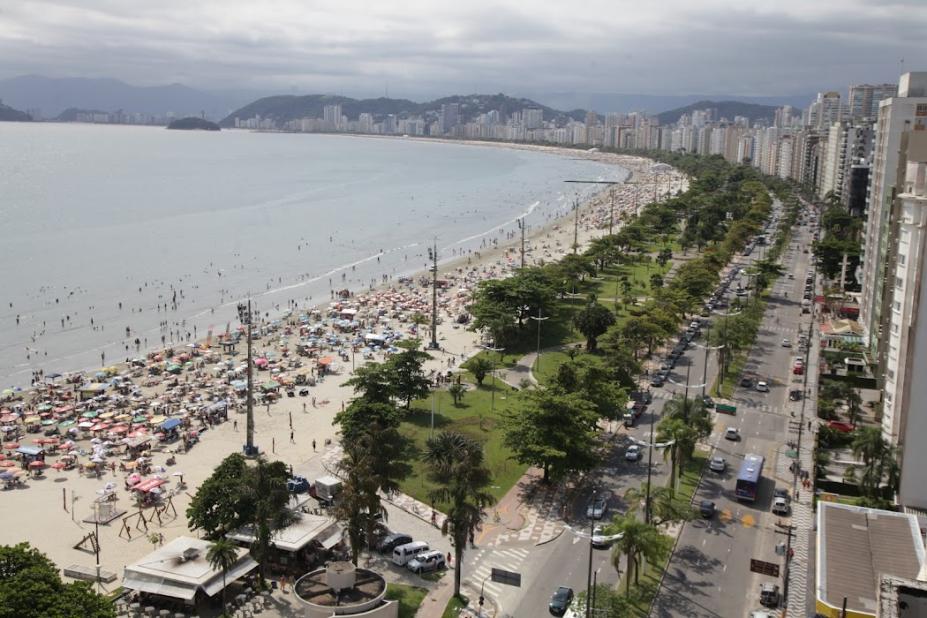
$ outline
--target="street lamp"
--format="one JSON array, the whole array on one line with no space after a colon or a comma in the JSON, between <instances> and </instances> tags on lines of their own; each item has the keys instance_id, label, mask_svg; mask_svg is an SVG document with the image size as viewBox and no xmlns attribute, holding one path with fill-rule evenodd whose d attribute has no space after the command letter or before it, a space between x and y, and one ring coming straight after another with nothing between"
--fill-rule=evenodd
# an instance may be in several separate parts
<instances>
[{"instance_id":1,"label":"street lamp","mask_svg":"<svg viewBox=\"0 0 927 618\"><path fill-rule=\"evenodd\" d=\"M587 582L586 607L586 618L590 618L591 614L592 573L593 551L593 541L595 520L590 520L590 533L588 559ZM593 488L592 497L592 504L595 505L595 497L597 492Z\"/></svg>"},{"instance_id":2,"label":"street lamp","mask_svg":"<svg viewBox=\"0 0 927 618\"><path fill-rule=\"evenodd\" d=\"M535 371L540 372L540 365L541 323L550 317L542 317L542 308L538 306L538 316L528 316L537 322L537 348L535 364Z\"/></svg>"},{"instance_id":3,"label":"street lamp","mask_svg":"<svg viewBox=\"0 0 927 618\"><path fill-rule=\"evenodd\" d=\"M251 299L246 303L239 303L237 307L240 322L245 326L246 332L247 353L246 366L247 383L246 402L246 442L243 448L245 456L250 457L258 455L258 450L254 444L253 390L252 336L252 328L253 316Z\"/></svg>"},{"instance_id":4,"label":"street lamp","mask_svg":"<svg viewBox=\"0 0 927 618\"><path fill-rule=\"evenodd\" d=\"M438 256L437 247L435 238L433 247L428 247L428 252L429 258L432 262L431 273L432 271L432 305L431 328L431 341L429 345L429 349L439 349L439 345L437 341L437 281L438 265L437 267Z\"/></svg>"},{"instance_id":5,"label":"street lamp","mask_svg":"<svg viewBox=\"0 0 927 618\"><path fill-rule=\"evenodd\" d=\"M494 417L494 401L495 395L496 385L495 378L496 380L495 371L496 367L495 365L495 361L493 358L493 364L492 375L493 379L491 391L491 413ZM501 353L504 352L505 348L499 347L498 348L485 345L482 348L488 351Z\"/></svg>"}]
</instances>

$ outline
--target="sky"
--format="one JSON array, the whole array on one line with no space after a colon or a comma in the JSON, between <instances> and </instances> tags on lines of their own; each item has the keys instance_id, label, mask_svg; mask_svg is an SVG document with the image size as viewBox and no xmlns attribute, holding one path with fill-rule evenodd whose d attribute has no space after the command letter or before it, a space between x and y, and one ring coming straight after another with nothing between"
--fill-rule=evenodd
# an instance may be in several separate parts
<instances>
[{"instance_id":1,"label":"sky","mask_svg":"<svg viewBox=\"0 0 927 618\"><path fill-rule=\"evenodd\" d=\"M114 77L136 85L182 84L205 89L246 89L367 96L425 97L468 92L522 94L545 92L774 95L806 94L855 83L896 82L902 70L927 70L927 0L578 0L574 2L518 0L377 0L372 2L293 0L0 0L0 79L29 73L57 77Z\"/></svg>"}]
</instances>

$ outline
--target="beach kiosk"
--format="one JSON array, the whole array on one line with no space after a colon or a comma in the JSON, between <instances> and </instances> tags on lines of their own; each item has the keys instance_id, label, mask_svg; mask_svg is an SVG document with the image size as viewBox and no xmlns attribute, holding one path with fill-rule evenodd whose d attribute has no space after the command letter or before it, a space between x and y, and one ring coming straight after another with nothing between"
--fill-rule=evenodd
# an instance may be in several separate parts
<instances>
[{"instance_id":1,"label":"beach kiosk","mask_svg":"<svg viewBox=\"0 0 927 618\"><path fill-rule=\"evenodd\" d=\"M179 601L188 606L196 605L198 601L214 597L226 587L254 570L259 565L244 548L237 550L237 559L224 577L222 571L210 565L206 557L209 546L208 541L189 537L179 537L134 563L125 567L123 577L123 587L141 593L154 604L159 605Z\"/></svg>"}]
</instances>

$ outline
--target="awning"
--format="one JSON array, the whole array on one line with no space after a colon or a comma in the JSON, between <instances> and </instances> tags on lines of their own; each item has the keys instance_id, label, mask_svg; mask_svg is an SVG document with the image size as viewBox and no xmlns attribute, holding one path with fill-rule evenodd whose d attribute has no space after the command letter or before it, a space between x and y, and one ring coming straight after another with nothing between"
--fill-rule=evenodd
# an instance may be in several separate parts
<instances>
[{"instance_id":1,"label":"awning","mask_svg":"<svg viewBox=\"0 0 927 618\"><path fill-rule=\"evenodd\" d=\"M210 597L221 591L224 587L253 570L259 565L251 556L246 555L241 561L229 570L225 577L225 584L223 584L223 577L220 573L215 577L202 586L203 591Z\"/></svg>"},{"instance_id":2,"label":"awning","mask_svg":"<svg viewBox=\"0 0 927 618\"><path fill-rule=\"evenodd\" d=\"M330 549L339 543L342 539L342 532L339 528L329 536L325 538L320 541L322 546L326 549Z\"/></svg>"},{"instance_id":3,"label":"awning","mask_svg":"<svg viewBox=\"0 0 927 618\"><path fill-rule=\"evenodd\" d=\"M176 598L189 601L194 599L197 590L196 586L175 581L168 581L162 578L147 576L140 573L131 572L126 568L123 579L123 586L126 588L143 592Z\"/></svg>"},{"instance_id":4,"label":"awning","mask_svg":"<svg viewBox=\"0 0 927 618\"><path fill-rule=\"evenodd\" d=\"M19 446L15 451L26 456L35 457L43 453L44 453L44 449L40 447L28 446Z\"/></svg>"},{"instance_id":5,"label":"awning","mask_svg":"<svg viewBox=\"0 0 927 618\"><path fill-rule=\"evenodd\" d=\"M181 425L182 421L178 418L170 418L162 423L161 428L164 431L168 431L176 428Z\"/></svg>"}]
</instances>

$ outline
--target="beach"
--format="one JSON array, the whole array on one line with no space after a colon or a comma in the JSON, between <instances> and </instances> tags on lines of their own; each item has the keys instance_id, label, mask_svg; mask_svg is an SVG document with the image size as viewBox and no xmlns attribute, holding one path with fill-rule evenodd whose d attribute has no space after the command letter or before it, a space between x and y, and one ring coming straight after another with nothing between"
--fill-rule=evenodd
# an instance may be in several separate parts
<instances>
[{"instance_id":1,"label":"beach","mask_svg":"<svg viewBox=\"0 0 927 618\"><path fill-rule=\"evenodd\" d=\"M136 362L87 371L81 378L38 376L40 383L56 386L23 391L3 404L3 424L18 432L37 416L39 432L24 432L18 444L32 446L43 437L44 420L73 419L75 423L64 428L38 477L29 468L0 496L5 508L0 543L31 542L61 567L94 565L93 555L72 547L96 526L83 520L91 516L99 499L130 515L137 512L135 492L126 488L132 474L165 482L145 500L172 505L159 523L150 524L149 533L134 529L126 536L120 517L100 527L101 567L120 576L123 567L153 550L148 534L162 535L164 542L189 533L184 512L195 489L229 453L241 452L246 427L241 389L244 342L237 343L234 357L217 345L220 333L213 333L209 341L202 336L176 343L172 348L140 356ZM417 330L411 319L415 313L430 315L431 288L425 271L377 285L344 288L332 283L332 297L310 306L284 307L264 313L254 348L256 391L278 392L275 402L255 404L255 442L268 458L282 460L311 479L330 466L337 439L333 418L351 398L351 390L342 386L355 366L384 359L395 340L417 337L428 343L428 327ZM469 293L481 280L504 277L520 266L520 233L515 224L501 228L498 242L440 262L438 344L425 370L437 372L451 370L480 350L478 335L456 321L469 301ZM581 247L606 231L612 209L608 187L580 206L576 228L572 214L527 230L525 248L527 265L553 261L572 250L574 232ZM658 195L685 189L688 181L681 174L667 174L655 185L648 160L596 152L569 152L631 170L630 182L614 186L614 222L617 230L620 220ZM87 381L110 384L115 377L124 382L107 387L105 394L81 392ZM176 439L160 440L165 421L179 419ZM127 455L125 441L145 441L155 448ZM75 469L54 469L67 452L74 452ZM6 460L13 459L16 449L3 449Z\"/></svg>"}]
</instances>

